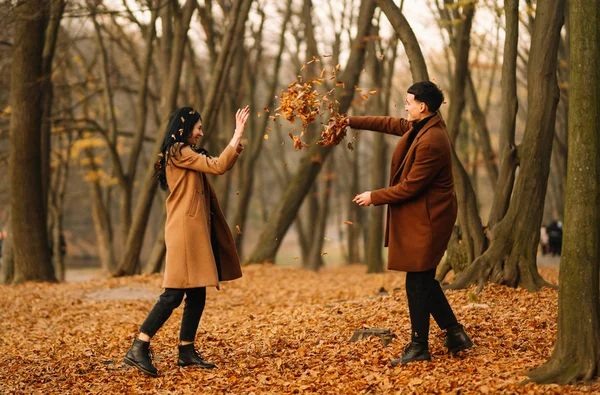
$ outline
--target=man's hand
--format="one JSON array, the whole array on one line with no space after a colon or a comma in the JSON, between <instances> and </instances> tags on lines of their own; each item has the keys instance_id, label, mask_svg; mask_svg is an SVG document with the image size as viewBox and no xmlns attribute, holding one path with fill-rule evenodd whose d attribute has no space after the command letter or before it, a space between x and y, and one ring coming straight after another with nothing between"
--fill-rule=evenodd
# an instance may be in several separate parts
<instances>
[{"instance_id":1,"label":"man's hand","mask_svg":"<svg viewBox=\"0 0 600 395\"><path fill-rule=\"evenodd\" d=\"M365 207L369 206L372 204L371 195L371 191L367 191L360 194L355 196L355 197L352 201L354 202L360 206Z\"/></svg>"}]
</instances>

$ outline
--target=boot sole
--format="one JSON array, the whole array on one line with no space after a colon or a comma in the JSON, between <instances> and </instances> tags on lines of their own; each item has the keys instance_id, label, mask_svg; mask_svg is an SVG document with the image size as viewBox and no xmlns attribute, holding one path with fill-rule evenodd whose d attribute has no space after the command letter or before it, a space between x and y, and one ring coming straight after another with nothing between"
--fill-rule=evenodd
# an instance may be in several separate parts
<instances>
[{"instance_id":1,"label":"boot sole","mask_svg":"<svg viewBox=\"0 0 600 395\"><path fill-rule=\"evenodd\" d=\"M153 377L157 377L157 373L152 372L145 369L137 363L134 361L126 357L123 360L124 364L125 362L126 364L136 368L142 372Z\"/></svg>"},{"instance_id":2,"label":"boot sole","mask_svg":"<svg viewBox=\"0 0 600 395\"><path fill-rule=\"evenodd\" d=\"M471 340L469 343L467 343L461 344L461 345L450 350L449 348L448 352L450 353L454 355L455 355L459 352L463 351L472 347L473 347L473 344Z\"/></svg>"}]
</instances>

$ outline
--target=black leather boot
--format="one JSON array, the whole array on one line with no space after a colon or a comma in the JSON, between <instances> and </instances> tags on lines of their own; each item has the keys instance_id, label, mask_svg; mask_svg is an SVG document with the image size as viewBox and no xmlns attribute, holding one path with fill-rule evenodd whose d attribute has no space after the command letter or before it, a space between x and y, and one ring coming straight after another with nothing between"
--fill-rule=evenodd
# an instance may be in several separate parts
<instances>
[{"instance_id":1,"label":"black leather boot","mask_svg":"<svg viewBox=\"0 0 600 395\"><path fill-rule=\"evenodd\" d=\"M450 353L455 354L459 352L467 349L473 346L473 344L471 340L464 330L463 325L458 325L448 329L446 339L444 343L444 347L446 347Z\"/></svg>"},{"instance_id":2,"label":"black leather boot","mask_svg":"<svg viewBox=\"0 0 600 395\"><path fill-rule=\"evenodd\" d=\"M122 362L135 367L141 371L153 377L157 377L157 370L152 363L149 346L151 344L136 338L132 346L127 353Z\"/></svg>"},{"instance_id":3,"label":"black leather boot","mask_svg":"<svg viewBox=\"0 0 600 395\"><path fill-rule=\"evenodd\" d=\"M396 366L400 364L405 365L412 362L421 361L430 361L431 359L430 354L428 350L428 344L424 343L411 342L405 349L404 353L401 358L395 359L391 361L392 366Z\"/></svg>"},{"instance_id":4,"label":"black leather boot","mask_svg":"<svg viewBox=\"0 0 600 395\"><path fill-rule=\"evenodd\" d=\"M189 344L185 345L179 345L179 351L178 366L188 366L192 365L199 366L206 369L211 369L216 367L216 365L212 363L204 361L201 356L194 348L194 344Z\"/></svg>"}]
</instances>

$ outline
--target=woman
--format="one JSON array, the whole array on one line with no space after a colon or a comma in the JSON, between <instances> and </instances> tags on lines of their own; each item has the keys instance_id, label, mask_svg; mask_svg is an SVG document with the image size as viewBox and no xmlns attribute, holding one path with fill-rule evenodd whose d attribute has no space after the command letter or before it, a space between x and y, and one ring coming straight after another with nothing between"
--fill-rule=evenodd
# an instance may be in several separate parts
<instances>
[{"instance_id":1,"label":"woman","mask_svg":"<svg viewBox=\"0 0 600 395\"><path fill-rule=\"evenodd\" d=\"M157 371L151 360L149 350L150 340L161 327L186 296L181 326L178 365L183 366L194 365L209 369L214 368L214 364L204 361L194 347L194 340L205 303L207 286L219 287L219 282L237 279L242 275L234 241L219 205L214 191L205 174L222 174L232 168L243 148L240 143L249 114L249 106L236 112L236 128L232 139L218 158L211 157L203 150L197 151L193 148L203 134L201 117L193 108L185 107L176 111L170 121L157 163L155 177L159 180L162 190L170 189L170 193L166 201L167 217L165 226L166 260L164 279L162 286L165 290L140 328L140 332L124 359L126 363L153 377L157 377Z\"/></svg>"}]
</instances>

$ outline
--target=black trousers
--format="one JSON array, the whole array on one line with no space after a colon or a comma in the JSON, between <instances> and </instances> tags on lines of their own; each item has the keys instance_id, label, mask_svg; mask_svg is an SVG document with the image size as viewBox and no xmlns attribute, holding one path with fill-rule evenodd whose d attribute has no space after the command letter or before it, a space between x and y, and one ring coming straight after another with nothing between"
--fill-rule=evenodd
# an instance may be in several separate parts
<instances>
[{"instance_id":1,"label":"black trousers","mask_svg":"<svg viewBox=\"0 0 600 395\"><path fill-rule=\"evenodd\" d=\"M206 287L199 288L181 289L168 288L160 295L159 299L140 328L140 332L144 333L152 338L156 333L164 324L171 315L174 309L180 305L183 299L184 295L186 296L180 332L180 341L186 341L193 342L198 328L200 319L205 306L206 296Z\"/></svg>"},{"instance_id":2,"label":"black trousers","mask_svg":"<svg viewBox=\"0 0 600 395\"><path fill-rule=\"evenodd\" d=\"M457 320L443 292L439 283L435 278L435 269L423 272L408 272L406 276L406 287L412 331L411 337L413 342L426 343L428 342L430 315L432 315L438 325L442 330L446 330L451 327L458 325Z\"/></svg>"}]
</instances>

